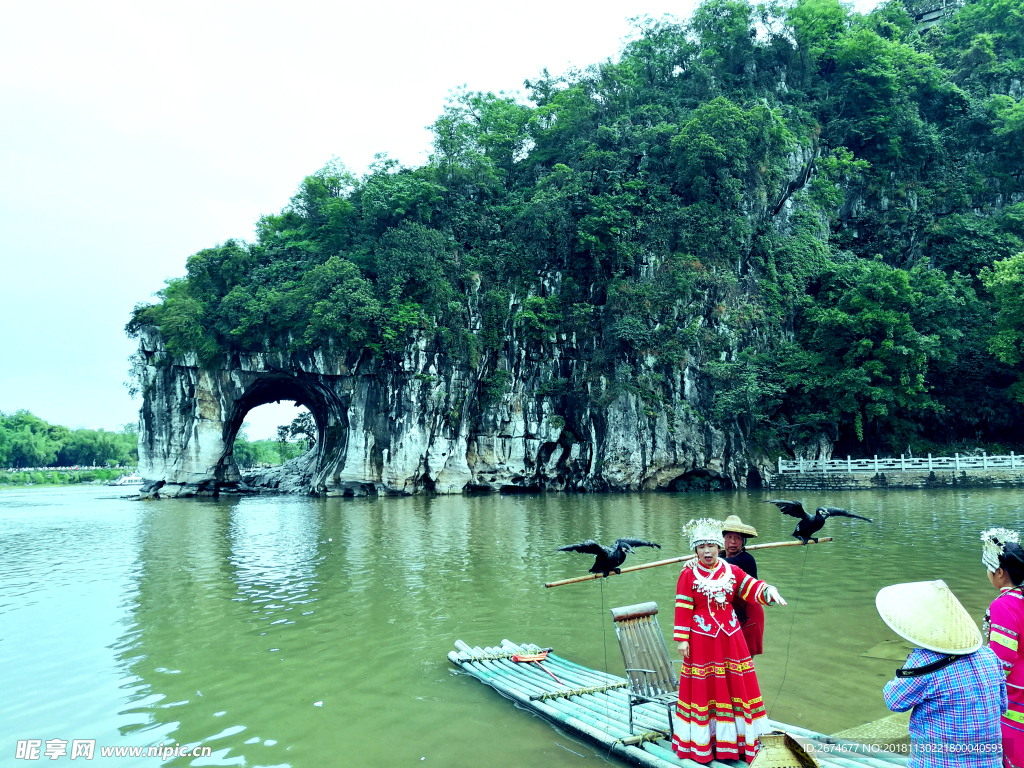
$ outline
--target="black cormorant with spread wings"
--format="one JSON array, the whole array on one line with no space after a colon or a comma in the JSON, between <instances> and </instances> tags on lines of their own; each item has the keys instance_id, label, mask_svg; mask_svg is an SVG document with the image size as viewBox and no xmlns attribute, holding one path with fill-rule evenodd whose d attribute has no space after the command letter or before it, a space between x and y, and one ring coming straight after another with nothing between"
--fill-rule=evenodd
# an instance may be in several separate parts
<instances>
[{"instance_id":1,"label":"black cormorant with spread wings","mask_svg":"<svg viewBox=\"0 0 1024 768\"><path fill-rule=\"evenodd\" d=\"M813 517L806 512L800 502L785 500L768 500L764 503L771 503L777 505L783 514L794 517L800 520L792 535L802 541L805 546L809 540L813 539L818 544L818 539L814 536L824 525L827 519L832 516L841 516L854 518L872 522L872 519L857 515L840 508L830 507L819 507Z\"/></svg>"},{"instance_id":2,"label":"black cormorant with spread wings","mask_svg":"<svg viewBox=\"0 0 1024 768\"><path fill-rule=\"evenodd\" d=\"M628 553L632 553L635 547L642 546L660 548L659 544L634 538L618 538L612 547L605 547L592 540L588 540L581 543L561 547L556 551L575 552L597 555L593 566L588 570L592 573L600 573L607 578L611 572L619 573Z\"/></svg>"}]
</instances>

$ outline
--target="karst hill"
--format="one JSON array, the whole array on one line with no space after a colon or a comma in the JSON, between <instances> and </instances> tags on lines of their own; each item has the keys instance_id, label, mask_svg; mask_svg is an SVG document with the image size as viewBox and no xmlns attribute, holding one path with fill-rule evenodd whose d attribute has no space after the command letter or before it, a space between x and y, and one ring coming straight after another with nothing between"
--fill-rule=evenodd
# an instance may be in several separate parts
<instances>
[{"instance_id":1,"label":"karst hill","mask_svg":"<svg viewBox=\"0 0 1024 768\"><path fill-rule=\"evenodd\" d=\"M311 408L320 437L287 487L319 494L737 487L762 482L779 455L861 455L974 441L1013 445L1022 427L1024 332L1024 1L987 0L932 9L892 2L862 16L828 0L754 6L740 0L708 0L687 21L642 21L617 57L560 78L528 74L523 95L457 92L434 124L432 159L416 169L383 159L358 179L336 161L303 180L287 208L261 218L252 242L228 241L189 257L186 276L168 282L157 304L138 308L127 328L141 340L136 369L142 401L139 453L147 493L174 495L241 487L230 447L248 409L272 400L293 399Z\"/></svg>"}]
</instances>

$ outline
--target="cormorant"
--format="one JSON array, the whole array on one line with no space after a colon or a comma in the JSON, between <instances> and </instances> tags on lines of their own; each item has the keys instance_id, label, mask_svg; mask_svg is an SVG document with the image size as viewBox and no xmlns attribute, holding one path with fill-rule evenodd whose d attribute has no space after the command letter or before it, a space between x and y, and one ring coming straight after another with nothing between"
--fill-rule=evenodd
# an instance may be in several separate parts
<instances>
[{"instance_id":1,"label":"cormorant","mask_svg":"<svg viewBox=\"0 0 1024 768\"><path fill-rule=\"evenodd\" d=\"M777 505L783 514L794 517L800 520L792 535L801 540L804 546L812 538L817 544L819 539L814 536L823 526L828 518L832 516L841 516L854 518L872 522L872 519L857 515L840 508L830 507L818 507L813 518L806 512L800 502L785 500L768 500L763 503L771 503Z\"/></svg>"},{"instance_id":2,"label":"cormorant","mask_svg":"<svg viewBox=\"0 0 1024 768\"><path fill-rule=\"evenodd\" d=\"M581 543L561 547L556 551L575 552L597 555L593 566L588 570L592 573L602 573L605 578L613 571L617 574L621 572L621 566L625 560L628 553L633 553L634 547L643 546L660 548L659 544L633 538L619 538L612 547L605 547L592 540L587 540Z\"/></svg>"}]
</instances>

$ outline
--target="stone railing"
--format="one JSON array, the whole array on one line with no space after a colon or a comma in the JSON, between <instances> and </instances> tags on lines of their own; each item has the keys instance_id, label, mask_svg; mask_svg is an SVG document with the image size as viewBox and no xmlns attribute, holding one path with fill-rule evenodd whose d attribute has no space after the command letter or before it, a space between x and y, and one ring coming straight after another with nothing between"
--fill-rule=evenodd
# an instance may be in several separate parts
<instances>
[{"instance_id":1,"label":"stone railing","mask_svg":"<svg viewBox=\"0 0 1024 768\"><path fill-rule=\"evenodd\" d=\"M790 461L778 458L778 474L797 474L810 473L839 474L897 472L913 472L989 470L1013 470L1024 469L1024 456L1016 456L1012 451L1009 455L991 456L984 453L980 456L962 456L958 453L951 457L934 457L929 453L926 458L907 457L903 455L897 458L884 458L850 459L813 460L799 459Z\"/></svg>"}]
</instances>

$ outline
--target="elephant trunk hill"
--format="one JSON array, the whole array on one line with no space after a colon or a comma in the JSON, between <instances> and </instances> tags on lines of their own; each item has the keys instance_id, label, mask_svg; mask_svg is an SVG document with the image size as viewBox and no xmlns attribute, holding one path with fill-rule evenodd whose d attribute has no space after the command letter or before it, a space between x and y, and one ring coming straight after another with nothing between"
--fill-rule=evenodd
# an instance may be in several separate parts
<instances>
[{"instance_id":1,"label":"elephant trunk hill","mask_svg":"<svg viewBox=\"0 0 1024 768\"><path fill-rule=\"evenodd\" d=\"M935 8L890 2L863 16L829 0L755 6L738 0L707 0L685 21L642 21L617 58L555 79L546 72L526 82L525 96L457 91L432 127L434 153L415 169L383 158L358 178L336 161L303 180L287 208L260 218L253 242L229 241L189 257L186 276L168 281L157 304L137 307L127 329L141 340L135 373L142 398L139 455L147 492L174 495L252 485L323 494L741 487L768 479L778 456L859 455L1019 449L1024 388L1024 0L984 0ZM284 470L242 480L231 447L248 409L282 398L309 406L318 427L314 450Z\"/></svg>"}]
</instances>

